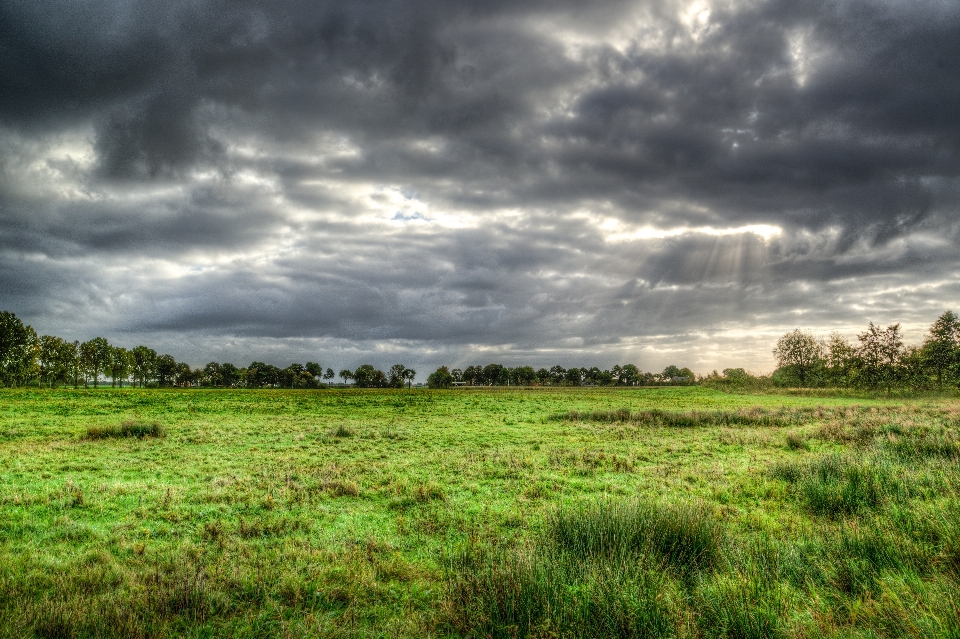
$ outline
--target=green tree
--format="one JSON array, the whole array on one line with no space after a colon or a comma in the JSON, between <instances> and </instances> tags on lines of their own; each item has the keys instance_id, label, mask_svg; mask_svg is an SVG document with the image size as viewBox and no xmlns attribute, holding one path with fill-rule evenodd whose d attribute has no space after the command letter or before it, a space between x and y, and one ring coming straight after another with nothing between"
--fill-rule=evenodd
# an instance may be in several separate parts
<instances>
[{"instance_id":1,"label":"green tree","mask_svg":"<svg viewBox=\"0 0 960 639\"><path fill-rule=\"evenodd\" d=\"M225 363L221 365L220 370L222 377L222 384L227 387L235 387L240 384L243 378L243 372L231 363Z\"/></svg>"},{"instance_id":2,"label":"green tree","mask_svg":"<svg viewBox=\"0 0 960 639\"><path fill-rule=\"evenodd\" d=\"M537 375L536 371L530 366L522 366L514 368L513 375L516 383L521 386L530 385L536 381Z\"/></svg>"},{"instance_id":3,"label":"green tree","mask_svg":"<svg viewBox=\"0 0 960 639\"><path fill-rule=\"evenodd\" d=\"M499 386L507 384L507 371L505 367L499 364L489 364L483 368L482 373L484 382L489 385Z\"/></svg>"},{"instance_id":4,"label":"green tree","mask_svg":"<svg viewBox=\"0 0 960 639\"><path fill-rule=\"evenodd\" d=\"M44 335L39 338L37 362L38 370L41 380L45 380L49 387L53 388L55 384L66 381L70 374L70 360L69 356L73 349L71 344L56 336Z\"/></svg>"},{"instance_id":5,"label":"green tree","mask_svg":"<svg viewBox=\"0 0 960 639\"><path fill-rule=\"evenodd\" d=\"M482 376L482 367L476 366L468 366L462 373L462 381L471 386L481 384L480 380Z\"/></svg>"},{"instance_id":6,"label":"green tree","mask_svg":"<svg viewBox=\"0 0 960 639\"><path fill-rule=\"evenodd\" d=\"M945 378L954 377L960 370L960 325L960 319L953 312L948 310L941 315L929 329L929 334L922 347L920 353L921 358L927 368L935 373L938 387L942 387Z\"/></svg>"},{"instance_id":7,"label":"green tree","mask_svg":"<svg viewBox=\"0 0 960 639\"><path fill-rule=\"evenodd\" d=\"M812 333L806 331L802 331L798 328L783 335L778 341L773 353L777 360L779 368L784 369L795 378L801 388L808 386L813 379L815 370L823 364L823 343L814 337Z\"/></svg>"},{"instance_id":8,"label":"green tree","mask_svg":"<svg viewBox=\"0 0 960 639\"><path fill-rule=\"evenodd\" d=\"M566 378L567 370L561 366L558 365L551 367L550 371L551 377L551 383L558 385L562 383Z\"/></svg>"},{"instance_id":9,"label":"green tree","mask_svg":"<svg viewBox=\"0 0 960 639\"><path fill-rule=\"evenodd\" d=\"M318 381L323 378L324 373L322 368L320 364L313 362L307 362L303 367L306 372Z\"/></svg>"},{"instance_id":10,"label":"green tree","mask_svg":"<svg viewBox=\"0 0 960 639\"><path fill-rule=\"evenodd\" d=\"M133 372L135 380L139 380L141 388L145 387L146 383L155 377L157 370L157 363L158 357L156 351L145 346L141 345L134 348L131 352L133 360Z\"/></svg>"},{"instance_id":11,"label":"green tree","mask_svg":"<svg viewBox=\"0 0 960 639\"><path fill-rule=\"evenodd\" d=\"M346 384L348 380L353 379L353 372L347 369L344 369L339 372L339 376L343 381L344 384Z\"/></svg>"},{"instance_id":12,"label":"green tree","mask_svg":"<svg viewBox=\"0 0 960 639\"><path fill-rule=\"evenodd\" d=\"M31 376L35 370L38 338L33 328L24 324L12 313L3 310L0 314L0 384L14 386L26 382Z\"/></svg>"},{"instance_id":13,"label":"green tree","mask_svg":"<svg viewBox=\"0 0 960 639\"><path fill-rule=\"evenodd\" d=\"M132 353L125 348L121 347L112 347L108 364L108 371L111 377L111 386L113 387L119 381L120 388L122 388L123 380L129 377L131 371L134 365Z\"/></svg>"},{"instance_id":14,"label":"green tree","mask_svg":"<svg viewBox=\"0 0 960 639\"><path fill-rule=\"evenodd\" d=\"M395 388L403 388L406 380L405 374L406 368L403 364L395 364L390 369L388 373L388 386Z\"/></svg>"},{"instance_id":15,"label":"green tree","mask_svg":"<svg viewBox=\"0 0 960 639\"><path fill-rule=\"evenodd\" d=\"M325 380L329 380L335 377L335 373L334 373L333 369L328 367L324 373L322 377Z\"/></svg>"},{"instance_id":16,"label":"green tree","mask_svg":"<svg viewBox=\"0 0 960 639\"><path fill-rule=\"evenodd\" d=\"M74 389L78 388L83 371L83 363L81 353L81 344L78 339L68 344L71 346L69 356L70 375L72 376Z\"/></svg>"},{"instance_id":17,"label":"green tree","mask_svg":"<svg viewBox=\"0 0 960 639\"><path fill-rule=\"evenodd\" d=\"M404 379L406 380L408 388L411 388L416 375L416 370L407 368L404 372Z\"/></svg>"},{"instance_id":18,"label":"green tree","mask_svg":"<svg viewBox=\"0 0 960 639\"><path fill-rule=\"evenodd\" d=\"M293 363L281 371L280 376L281 386L287 388L297 388L303 385L303 373L311 374L300 363Z\"/></svg>"},{"instance_id":19,"label":"green tree","mask_svg":"<svg viewBox=\"0 0 960 639\"><path fill-rule=\"evenodd\" d=\"M176 386L183 387L188 387L193 385L197 376L188 364L184 362L178 362L174 368L173 382Z\"/></svg>"},{"instance_id":20,"label":"green tree","mask_svg":"<svg viewBox=\"0 0 960 639\"><path fill-rule=\"evenodd\" d=\"M620 375L620 384L631 386L639 384L642 377L640 370L634 364L628 364L623 366Z\"/></svg>"},{"instance_id":21,"label":"green tree","mask_svg":"<svg viewBox=\"0 0 960 639\"><path fill-rule=\"evenodd\" d=\"M826 346L825 374L828 382L834 386L847 387L851 385L856 368L856 349L840 333L832 332L829 337Z\"/></svg>"},{"instance_id":22,"label":"green tree","mask_svg":"<svg viewBox=\"0 0 960 639\"><path fill-rule=\"evenodd\" d=\"M360 388L382 388L386 386L388 382L387 378L383 372L368 364L364 364L354 371L352 375L356 386Z\"/></svg>"},{"instance_id":23,"label":"green tree","mask_svg":"<svg viewBox=\"0 0 960 639\"><path fill-rule=\"evenodd\" d=\"M859 346L857 350L859 374L861 384L871 388L884 387L889 395L892 386L899 382L898 377L900 361L904 354L903 344L899 324L890 325L884 330L870 322L868 330L863 333L858 334Z\"/></svg>"},{"instance_id":24,"label":"green tree","mask_svg":"<svg viewBox=\"0 0 960 639\"><path fill-rule=\"evenodd\" d=\"M157 356L155 372L158 386L164 387L169 386L175 383L175 377L177 369L177 363L173 356L167 354Z\"/></svg>"},{"instance_id":25,"label":"green tree","mask_svg":"<svg viewBox=\"0 0 960 639\"><path fill-rule=\"evenodd\" d=\"M221 365L217 362L210 362L203 368L203 383L209 386L218 387L223 385L223 374Z\"/></svg>"},{"instance_id":26,"label":"green tree","mask_svg":"<svg viewBox=\"0 0 960 639\"><path fill-rule=\"evenodd\" d=\"M427 379L427 386L432 389L437 389L450 388L454 380L452 375L446 366L442 366L429 375Z\"/></svg>"},{"instance_id":27,"label":"green tree","mask_svg":"<svg viewBox=\"0 0 960 639\"><path fill-rule=\"evenodd\" d=\"M80 345L80 352L83 368L85 374L92 377L94 382L94 387L97 388L100 375L105 375L108 370L110 364L112 353L112 348L106 339L101 337L97 337Z\"/></svg>"}]
</instances>

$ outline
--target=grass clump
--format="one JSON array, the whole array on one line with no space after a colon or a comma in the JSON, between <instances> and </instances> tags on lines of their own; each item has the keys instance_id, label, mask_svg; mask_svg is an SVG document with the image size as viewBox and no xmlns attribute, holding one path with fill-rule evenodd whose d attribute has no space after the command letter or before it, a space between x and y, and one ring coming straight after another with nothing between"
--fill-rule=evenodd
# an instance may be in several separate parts
<instances>
[{"instance_id":1,"label":"grass clump","mask_svg":"<svg viewBox=\"0 0 960 639\"><path fill-rule=\"evenodd\" d=\"M330 433L333 437L337 438L341 438L352 437L354 434L353 430L347 427L345 424L341 423L334 429Z\"/></svg>"},{"instance_id":2,"label":"grass clump","mask_svg":"<svg viewBox=\"0 0 960 639\"><path fill-rule=\"evenodd\" d=\"M165 429L156 421L147 422L132 420L127 420L118 425L98 426L91 426L87 428L85 439L94 440L117 438L135 438L142 439L148 437L162 437L166 434Z\"/></svg>"},{"instance_id":3,"label":"grass clump","mask_svg":"<svg viewBox=\"0 0 960 639\"><path fill-rule=\"evenodd\" d=\"M798 451L805 450L809 450L809 444L807 440L801 436L795 433L788 433L786 437L786 447L790 450Z\"/></svg>"},{"instance_id":4,"label":"grass clump","mask_svg":"<svg viewBox=\"0 0 960 639\"><path fill-rule=\"evenodd\" d=\"M791 485L806 508L813 514L839 517L875 511L891 500L902 500L906 493L906 486L898 477L893 464L881 458L870 460L859 460L852 457L837 454L823 457L811 462L782 464L774 468L773 474Z\"/></svg>"},{"instance_id":5,"label":"grass clump","mask_svg":"<svg viewBox=\"0 0 960 639\"><path fill-rule=\"evenodd\" d=\"M638 501L616 501L610 500L561 508L548 517L547 536L558 548L575 555L592 557L603 556L614 559L623 559L644 557L665 568L671 568L682 574L713 567L719 558L722 539L722 529L710 512L700 505L661 505Z\"/></svg>"},{"instance_id":6,"label":"grass clump","mask_svg":"<svg viewBox=\"0 0 960 639\"><path fill-rule=\"evenodd\" d=\"M664 506L638 501L603 501L560 508L547 517L545 534L536 543L513 550L474 548L451 562L449 595L453 624L460 630L478 636L503 637L669 637L678 634L676 607L681 595L671 575L687 577L716 566L721 554L722 529L710 512L700 505Z\"/></svg>"}]
</instances>

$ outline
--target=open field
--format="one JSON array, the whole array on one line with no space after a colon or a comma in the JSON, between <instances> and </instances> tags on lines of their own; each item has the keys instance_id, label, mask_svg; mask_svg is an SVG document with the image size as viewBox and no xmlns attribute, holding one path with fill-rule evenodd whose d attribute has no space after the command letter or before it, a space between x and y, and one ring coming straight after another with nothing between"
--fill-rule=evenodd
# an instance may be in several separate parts
<instances>
[{"instance_id":1,"label":"open field","mask_svg":"<svg viewBox=\"0 0 960 639\"><path fill-rule=\"evenodd\" d=\"M949 399L890 400L834 397L731 395L691 386L686 388L405 391L0 390L0 636L80 637L627 636L935 636L960 637L960 402Z\"/></svg>"}]
</instances>

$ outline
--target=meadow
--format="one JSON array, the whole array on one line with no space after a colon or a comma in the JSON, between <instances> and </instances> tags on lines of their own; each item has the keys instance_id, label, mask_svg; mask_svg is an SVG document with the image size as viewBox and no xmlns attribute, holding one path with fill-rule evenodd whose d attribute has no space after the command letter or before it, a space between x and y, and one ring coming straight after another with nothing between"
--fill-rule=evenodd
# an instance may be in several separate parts
<instances>
[{"instance_id":1,"label":"meadow","mask_svg":"<svg viewBox=\"0 0 960 639\"><path fill-rule=\"evenodd\" d=\"M0 390L0 637L960 637L960 401L949 398L897 398L797 395L733 395L698 387L410 390Z\"/></svg>"}]
</instances>

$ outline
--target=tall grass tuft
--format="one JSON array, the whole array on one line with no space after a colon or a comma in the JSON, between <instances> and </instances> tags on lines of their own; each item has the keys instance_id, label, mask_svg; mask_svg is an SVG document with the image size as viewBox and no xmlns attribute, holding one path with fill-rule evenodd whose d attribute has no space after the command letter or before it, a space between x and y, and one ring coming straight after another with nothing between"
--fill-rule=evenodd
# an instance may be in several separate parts
<instances>
[{"instance_id":1,"label":"tall grass tuft","mask_svg":"<svg viewBox=\"0 0 960 639\"><path fill-rule=\"evenodd\" d=\"M678 585L670 576L691 577L714 568L721 556L722 529L711 513L700 505L664 506L635 501L603 501L566 507L553 512L546 521L545 534L534 544L515 550L474 548L454 559L450 566L449 601L454 626L460 631L477 636L504 637L669 637L678 634Z\"/></svg>"},{"instance_id":2,"label":"tall grass tuft","mask_svg":"<svg viewBox=\"0 0 960 639\"><path fill-rule=\"evenodd\" d=\"M87 429L85 439L94 440L113 438L136 438L141 439L147 437L161 437L165 436L165 429L157 422L145 422L133 420L128 420L118 425L102 426L92 426Z\"/></svg>"},{"instance_id":3,"label":"tall grass tuft","mask_svg":"<svg viewBox=\"0 0 960 639\"><path fill-rule=\"evenodd\" d=\"M714 567L719 557L722 539L722 530L716 518L701 505L666 506L637 501L617 501L607 500L562 508L549 515L547 523L547 537L563 551L582 557L603 556L620 561L643 556L683 574Z\"/></svg>"},{"instance_id":4,"label":"tall grass tuft","mask_svg":"<svg viewBox=\"0 0 960 639\"><path fill-rule=\"evenodd\" d=\"M590 561L542 546L514 551L475 549L458 557L450 567L451 578L448 594L453 629L469 636L501 638L558 637L578 639L611 637L646 638L675 636L677 632L668 584L663 575L639 562Z\"/></svg>"},{"instance_id":5,"label":"tall grass tuft","mask_svg":"<svg viewBox=\"0 0 960 639\"><path fill-rule=\"evenodd\" d=\"M877 510L890 501L901 501L907 495L907 487L902 479L898 479L896 470L890 462L882 458L858 460L850 456L829 455L805 464L795 463L781 464L774 469L773 475L792 485L804 506L813 514L830 516L835 518Z\"/></svg>"}]
</instances>

